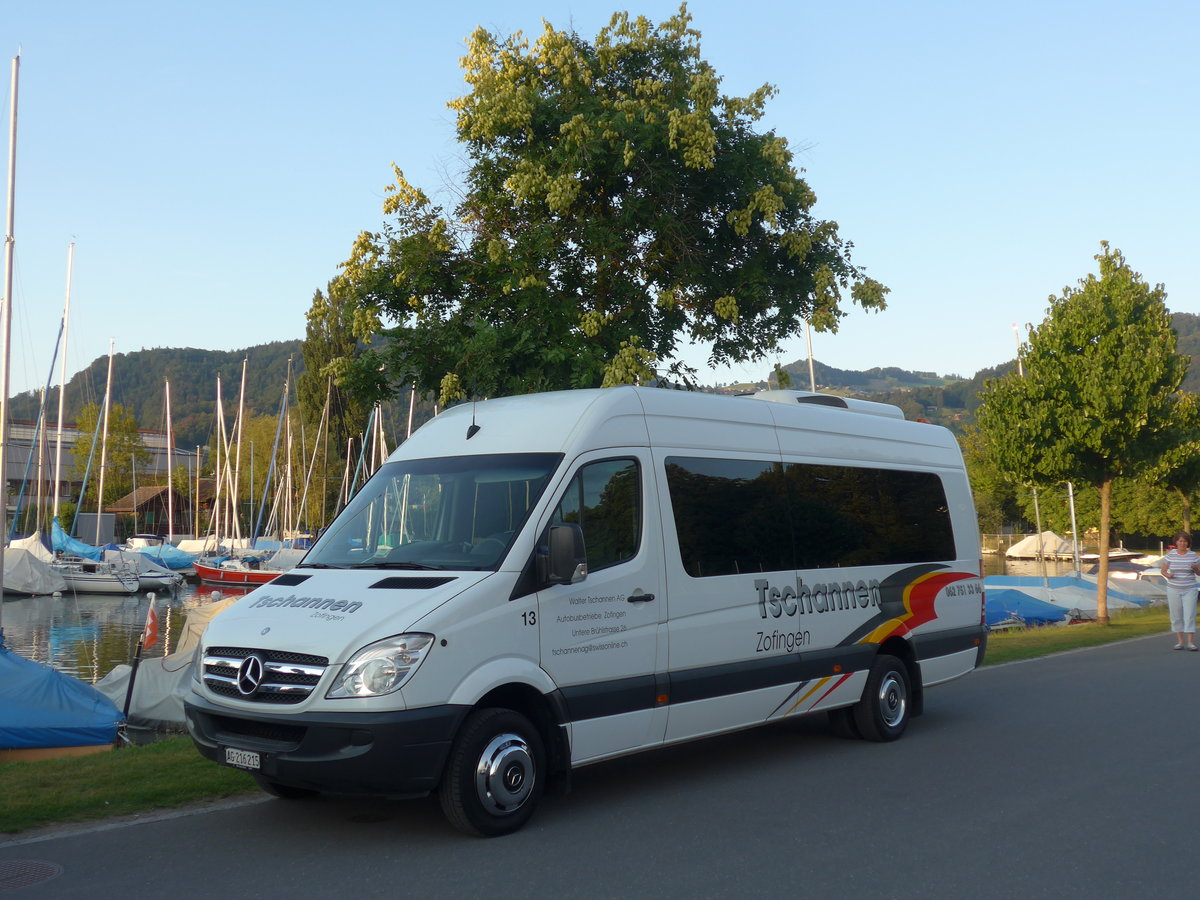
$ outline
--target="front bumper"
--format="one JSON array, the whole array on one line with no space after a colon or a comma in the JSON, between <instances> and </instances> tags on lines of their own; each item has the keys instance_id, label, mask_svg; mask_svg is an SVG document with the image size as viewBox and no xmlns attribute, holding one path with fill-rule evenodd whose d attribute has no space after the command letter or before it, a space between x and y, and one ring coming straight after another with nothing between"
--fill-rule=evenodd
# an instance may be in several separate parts
<instances>
[{"instance_id":1,"label":"front bumper","mask_svg":"<svg viewBox=\"0 0 1200 900\"><path fill-rule=\"evenodd\" d=\"M193 693L184 701L185 715L190 735L203 756L224 765L226 748L258 752L261 767L251 773L281 785L326 792L394 796L417 796L429 793L438 786L454 735L470 707L450 705L382 713L325 713L290 715L261 715L219 706Z\"/></svg>"}]
</instances>

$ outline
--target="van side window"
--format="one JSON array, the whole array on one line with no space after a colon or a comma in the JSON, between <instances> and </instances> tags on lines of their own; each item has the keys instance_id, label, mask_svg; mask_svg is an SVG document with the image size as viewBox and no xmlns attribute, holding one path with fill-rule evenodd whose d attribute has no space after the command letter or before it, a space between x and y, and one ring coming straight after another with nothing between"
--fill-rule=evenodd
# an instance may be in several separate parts
<instances>
[{"instance_id":1,"label":"van side window","mask_svg":"<svg viewBox=\"0 0 1200 900\"><path fill-rule=\"evenodd\" d=\"M695 578L755 572L778 571L792 568L793 553L789 509L784 495L783 470L779 462L727 459L669 458L666 462L667 477L684 569Z\"/></svg>"},{"instance_id":2,"label":"van side window","mask_svg":"<svg viewBox=\"0 0 1200 900\"><path fill-rule=\"evenodd\" d=\"M552 522L580 524L583 531L589 571L595 571L631 559L636 555L640 542L641 518L641 497L639 465L634 459L614 459L584 465L574 476L554 513Z\"/></svg>"},{"instance_id":3,"label":"van side window","mask_svg":"<svg viewBox=\"0 0 1200 900\"><path fill-rule=\"evenodd\" d=\"M797 569L928 562L956 559L951 519L942 481L935 473L861 467L796 464L785 465L785 476L796 535Z\"/></svg>"},{"instance_id":4,"label":"van side window","mask_svg":"<svg viewBox=\"0 0 1200 900\"><path fill-rule=\"evenodd\" d=\"M683 567L694 578L744 573L939 561L956 558L951 520L942 481L935 473L863 467L780 463L768 461L671 457L666 460L666 473Z\"/></svg>"}]
</instances>

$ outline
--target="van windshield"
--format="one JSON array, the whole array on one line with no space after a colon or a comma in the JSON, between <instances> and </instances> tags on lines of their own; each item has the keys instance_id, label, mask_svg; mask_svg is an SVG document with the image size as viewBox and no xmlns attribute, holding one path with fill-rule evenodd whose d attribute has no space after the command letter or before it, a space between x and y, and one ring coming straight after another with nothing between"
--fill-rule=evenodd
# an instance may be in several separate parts
<instances>
[{"instance_id":1,"label":"van windshield","mask_svg":"<svg viewBox=\"0 0 1200 900\"><path fill-rule=\"evenodd\" d=\"M306 555L301 567L484 570L496 569L560 463L562 454L528 453L402 460L385 464L364 486Z\"/></svg>"}]
</instances>

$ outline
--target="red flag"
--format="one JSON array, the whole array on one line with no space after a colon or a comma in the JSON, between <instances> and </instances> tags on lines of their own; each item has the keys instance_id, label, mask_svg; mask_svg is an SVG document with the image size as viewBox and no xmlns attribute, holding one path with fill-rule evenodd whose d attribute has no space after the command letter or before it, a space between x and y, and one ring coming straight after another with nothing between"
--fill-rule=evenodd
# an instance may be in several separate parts
<instances>
[{"instance_id":1,"label":"red flag","mask_svg":"<svg viewBox=\"0 0 1200 900\"><path fill-rule=\"evenodd\" d=\"M142 644L144 648L152 647L157 643L158 637L158 622L154 600L150 599L147 617L142 634Z\"/></svg>"}]
</instances>

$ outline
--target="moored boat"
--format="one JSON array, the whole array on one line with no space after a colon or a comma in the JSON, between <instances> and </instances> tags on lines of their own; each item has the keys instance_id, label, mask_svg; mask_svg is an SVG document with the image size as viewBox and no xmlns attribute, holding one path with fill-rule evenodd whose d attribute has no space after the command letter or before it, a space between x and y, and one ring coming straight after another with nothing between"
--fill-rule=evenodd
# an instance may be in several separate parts
<instances>
[{"instance_id":1,"label":"moored boat","mask_svg":"<svg viewBox=\"0 0 1200 900\"><path fill-rule=\"evenodd\" d=\"M110 699L83 681L21 656L6 648L0 640L0 761L17 761L111 750L122 717L120 711Z\"/></svg>"},{"instance_id":2,"label":"moored boat","mask_svg":"<svg viewBox=\"0 0 1200 900\"><path fill-rule=\"evenodd\" d=\"M148 556L136 551L105 550L103 558L105 562L123 566L136 573L140 590L147 591L173 590L183 583L185 577L180 573L153 562Z\"/></svg>"},{"instance_id":3,"label":"moored boat","mask_svg":"<svg viewBox=\"0 0 1200 900\"><path fill-rule=\"evenodd\" d=\"M212 560L207 564L197 560L194 565L197 574L203 582L213 584L267 584L286 570L272 568L261 565L256 558L227 558L218 561Z\"/></svg>"},{"instance_id":4,"label":"moored boat","mask_svg":"<svg viewBox=\"0 0 1200 900\"><path fill-rule=\"evenodd\" d=\"M28 550L11 545L5 550L4 561L3 594L7 595L20 596L35 596L51 594L65 590L66 586L65 580L46 563Z\"/></svg>"},{"instance_id":5,"label":"moored boat","mask_svg":"<svg viewBox=\"0 0 1200 900\"><path fill-rule=\"evenodd\" d=\"M140 588L137 572L128 566L76 557L61 557L50 565L65 581L69 589L77 593L103 593L128 594L137 592Z\"/></svg>"},{"instance_id":6,"label":"moored boat","mask_svg":"<svg viewBox=\"0 0 1200 900\"><path fill-rule=\"evenodd\" d=\"M214 584L265 584L296 566L308 551L286 548L276 551L268 556L246 554L239 556L217 557L195 562L195 569L201 581Z\"/></svg>"}]
</instances>

